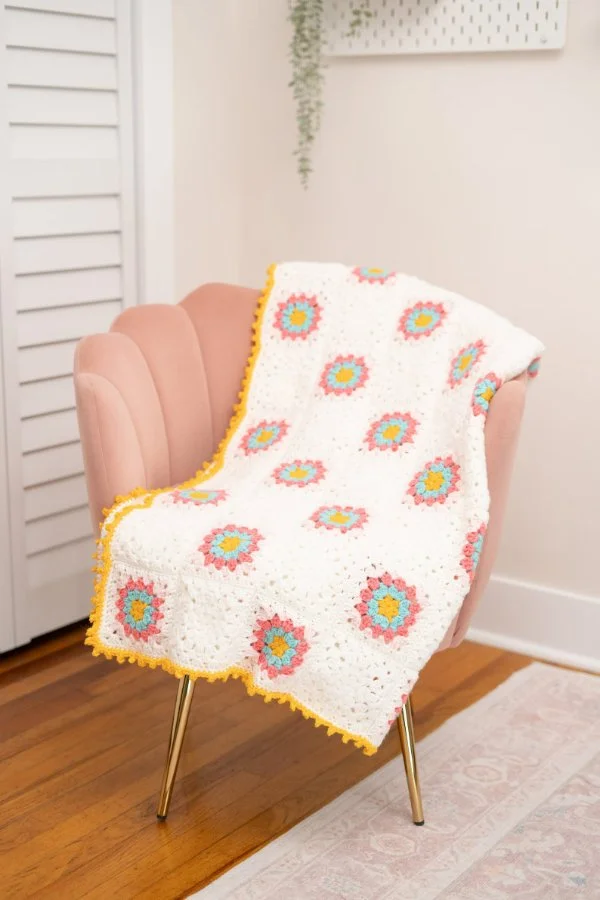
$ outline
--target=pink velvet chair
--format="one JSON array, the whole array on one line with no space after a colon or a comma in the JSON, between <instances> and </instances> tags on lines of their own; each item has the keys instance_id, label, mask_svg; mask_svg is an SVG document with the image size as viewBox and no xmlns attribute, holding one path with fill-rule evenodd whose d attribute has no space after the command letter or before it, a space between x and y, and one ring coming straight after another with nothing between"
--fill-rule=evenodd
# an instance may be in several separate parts
<instances>
[{"instance_id":1,"label":"pink velvet chair","mask_svg":"<svg viewBox=\"0 0 600 900\"><path fill-rule=\"evenodd\" d=\"M126 310L115 320L109 333L90 336L78 342L75 358L75 382L78 414L90 506L94 527L99 530L103 508L111 506L116 496L126 494L137 487L152 488L171 486L190 478L212 454L225 433L240 387L251 344L251 327L259 291L223 284L203 285L177 305L140 306ZM485 441L491 508L486 540L472 587L438 650L460 644L491 571L499 540L525 397L525 375L502 386L491 403L486 424ZM188 676L180 679L157 815L166 818L193 693L193 683ZM410 699L397 720L415 825L424 823L416 763Z\"/></svg>"}]
</instances>

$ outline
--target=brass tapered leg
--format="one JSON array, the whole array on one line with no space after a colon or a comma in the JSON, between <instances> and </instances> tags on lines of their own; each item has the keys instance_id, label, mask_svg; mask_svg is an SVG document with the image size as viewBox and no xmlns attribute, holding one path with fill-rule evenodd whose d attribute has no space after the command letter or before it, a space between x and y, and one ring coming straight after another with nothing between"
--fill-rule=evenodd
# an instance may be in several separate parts
<instances>
[{"instance_id":1,"label":"brass tapered leg","mask_svg":"<svg viewBox=\"0 0 600 900\"><path fill-rule=\"evenodd\" d=\"M173 789L177 769L178 765L194 689L194 682L186 675L180 679L171 728L167 757L159 799L157 813L157 817L162 820L166 819Z\"/></svg>"},{"instance_id":2,"label":"brass tapered leg","mask_svg":"<svg viewBox=\"0 0 600 900\"><path fill-rule=\"evenodd\" d=\"M414 825L424 825L423 809L417 767L411 701L409 696L397 720L402 752L406 774L411 805Z\"/></svg>"}]
</instances>

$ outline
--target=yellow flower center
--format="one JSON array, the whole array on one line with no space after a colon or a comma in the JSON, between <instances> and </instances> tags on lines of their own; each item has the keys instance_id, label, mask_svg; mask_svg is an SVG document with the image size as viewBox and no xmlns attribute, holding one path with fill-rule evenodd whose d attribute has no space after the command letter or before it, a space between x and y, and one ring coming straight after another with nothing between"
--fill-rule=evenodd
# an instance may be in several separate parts
<instances>
[{"instance_id":1,"label":"yellow flower center","mask_svg":"<svg viewBox=\"0 0 600 900\"><path fill-rule=\"evenodd\" d=\"M336 380L341 383L348 383L356 375L353 369L349 367L343 367L338 370L336 376Z\"/></svg>"},{"instance_id":2,"label":"yellow flower center","mask_svg":"<svg viewBox=\"0 0 600 900\"><path fill-rule=\"evenodd\" d=\"M279 635L275 635L272 640L270 644L270 649L272 654L280 659L284 655L289 648L289 646L284 636Z\"/></svg>"},{"instance_id":3,"label":"yellow flower center","mask_svg":"<svg viewBox=\"0 0 600 900\"><path fill-rule=\"evenodd\" d=\"M463 371L472 363L473 355L469 353L462 356L459 361L458 367L460 371Z\"/></svg>"},{"instance_id":4,"label":"yellow flower center","mask_svg":"<svg viewBox=\"0 0 600 900\"><path fill-rule=\"evenodd\" d=\"M130 609L130 616L135 622L139 622L143 619L146 609L147 604L143 601L139 599L135 599L131 604Z\"/></svg>"},{"instance_id":5,"label":"yellow flower center","mask_svg":"<svg viewBox=\"0 0 600 900\"><path fill-rule=\"evenodd\" d=\"M443 485L445 480L443 472L433 471L427 474L424 484L427 491L438 491Z\"/></svg>"},{"instance_id":6,"label":"yellow flower center","mask_svg":"<svg viewBox=\"0 0 600 900\"><path fill-rule=\"evenodd\" d=\"M233 552L237 550L241 543L241 538L238 536L227 536L222 539L220 546L222 551L226 553Z\"/></svg>"},{"instance_id":7,"label":"yellow flower center","mask_svg":"<svg viewBox=\"0 0 600 900\"><path fill-rule=\"evenodd\" d=\"M493 389L489 386L482 392L481 396L485 401L489 403L493 397L494 393Z\"/></svg>"},{"instance_id":8,"label":"yellow flower center","mask_svg":"<svg viewBox=\"0 0 600 900\"><path fill-rule=\"evenodd\" d=\"M337 511L331 515L330 520L332 523L342 525L346 524L350 519L349 515L340 511Z\"/></svg>"},{"instance_id":9,"label":"yellow flower center","mask_svg":"<svg viewBox=\"0 0 600 900\"><path fill-rule=\"evenodd\" d=\"M290 321L292 325L297 326L301 326L305 323L307 315L306 311L301 309L294 309L290 315Z\"/></svg>"},{"instance_id":10,"label":"yellow flower center","mask_svg":"<svg viewBox=\"0 0 600 900\"><path fill-rule=\"evenodd\" d=\"M373 275L378 275L383 274L383 269L379 268L372 268L368 269L368 274Z\"/></svg>"},{"instance_id":11,"label":"yellow flower center","mask_svg":"<svg viewBox=\"0 0 600 900\"><path fill-rule=\"evenodd\" d=\"M192 491L189 496L193 499L200 500L205 500L209 499L210 494L206 491Z\"/></svg>"},{"instance_id":12,"label":"yellow flower center","mask_svg":"<svg viewBox=\"0 0 600 900\"><path fill-rule=\"evenodd\" d=\"M297 480L301 480L305 478L309 470L297 467L291 470L290 470L288 474L291 479Z\"/></svg>"},{"instance_id":13,"label":"yellow flower center","mask_svg":"<svg viewBox=\"0 0 600 900\"><path fill-rule=\"evenodd\" d=\"M274 434L273 429L265 429L260 432L256 437L256 441L259 443L265 443L271 440Z\"/></svg>"},{"instance_id":14,"label":"yellow flower center","mask_svg":"<svg viewBox=\"0 0 600 900\"><path fill-rule=\"evenodd\" d=\"M398 615L400 603L398 599L389 594L387 594L378 601L378 613L386 618L390 621L396 616Z\"/></svg>"},{"instance_id":15,"label":"yellow flower center","mask_svg":"<svg viewBox=\"0 0 600 900\"><path fill-rule=\"evenodd\" d=\"M422 312L414 319L415 326L420 327L426 327L431 323L432 319L432 315L428 313Z\"/></svg>"},{"instance_id":16,"label":"yellow flower center","mask_svg":"<svg viewBox=\"0 0 600 900\"><path fill-rule=\"evenodd\" d=\"M384 430L382 434L384 439L391 440L395 440L398 436L400 432L400 426L397 424L392 424L387 426Z\"/></svg>"}]
</instances>

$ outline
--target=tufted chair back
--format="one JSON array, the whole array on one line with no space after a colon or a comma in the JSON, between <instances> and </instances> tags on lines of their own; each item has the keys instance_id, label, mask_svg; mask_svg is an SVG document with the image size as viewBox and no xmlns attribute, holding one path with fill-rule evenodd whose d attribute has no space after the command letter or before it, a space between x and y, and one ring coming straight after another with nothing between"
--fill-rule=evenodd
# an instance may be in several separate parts
<instances>
[{"instance_id":1,"label":"tufted chair back","mask_svg":"<svg viewBox=\"0 0 600 900\"><path fill-rule=\"evenodd\" d=\"M259 291L218 284L201 286L178 305L152 305L129 308L119 315L108 333L88 336L78 343L75 358L75 383L77 407L91 513L95 529L101 520L103 508L112 505L116 495L128 493L136 486L151 488L165 487L189 479L205 460L209 459L224 434L238 394L251 345L251 328Z\"/></svg>"}]
</instances>

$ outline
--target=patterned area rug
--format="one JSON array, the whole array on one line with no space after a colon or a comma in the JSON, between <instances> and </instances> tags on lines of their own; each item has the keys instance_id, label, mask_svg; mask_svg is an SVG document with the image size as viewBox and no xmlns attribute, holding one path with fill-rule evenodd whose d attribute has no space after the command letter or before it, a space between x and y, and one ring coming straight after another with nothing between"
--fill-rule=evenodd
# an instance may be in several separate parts
<instances>
[{"instance_id":1,"label":"patterned area rug","mask_svg":"<svg viewBox=\"0 0 600 900\"><path fill-rule=\"evenodd\" d=\"M479 702L450 720L418 745L426 824L418 829L409 820L406 784L401 761L396 759L193 896L205 900L263 900L279 897L291 900L482 900L600 898L600 678L536 663L522 670Z\"/></svg>"}]
</instances>

